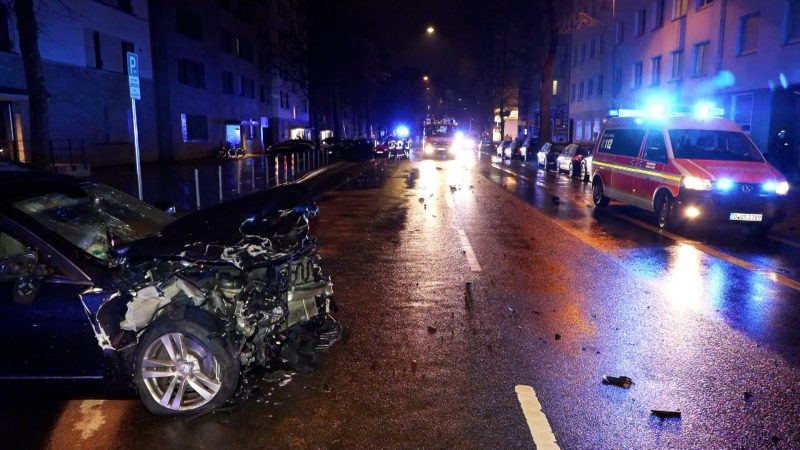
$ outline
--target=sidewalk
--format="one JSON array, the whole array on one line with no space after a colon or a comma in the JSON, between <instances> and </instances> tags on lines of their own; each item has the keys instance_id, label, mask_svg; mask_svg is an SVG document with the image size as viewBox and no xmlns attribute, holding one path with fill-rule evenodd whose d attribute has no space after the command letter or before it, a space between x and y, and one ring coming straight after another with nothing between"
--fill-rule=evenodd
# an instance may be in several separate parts
<instances>
[{"instance_id":1,"label":"sidewalk","mask_svg":"<svg viewBox=\"0 0 800 450\"><path fill-rule=\"evenodd\" d=\"M800 184L794 182L790 187L789 193L787 197L787 216L784 222L773 227L772 235L780 238L794 242L800 245Z\"/></svg>"},{"instance_id":2,"label":"sidewalk","mask_svg":"<svg viewBox=\"0 0 800 450\"><path fill-rule=\"evenodd\" d=\"M315 168L311 161L295 160L280 161L276 167L274 159L268 161L263 155L253 155L238 159L208 159L185 161L142 163L142 180L144 200L151 203L161 200L173 202L178 210L196 210L198 201L195 176L196 170L200 207L204 207L262 190L293 180ZM134 196L138 195L135 166L131 165L94 168L91 178L122 190Z\"/></svg>"}]
</instances>

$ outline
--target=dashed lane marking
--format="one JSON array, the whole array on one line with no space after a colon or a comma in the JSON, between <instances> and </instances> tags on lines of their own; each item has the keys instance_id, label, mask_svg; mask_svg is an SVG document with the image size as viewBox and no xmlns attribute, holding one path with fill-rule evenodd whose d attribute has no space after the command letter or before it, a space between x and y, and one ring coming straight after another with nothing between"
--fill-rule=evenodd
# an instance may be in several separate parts
<instances>
[{"instance_id":1,"label":"dashed lane marking","mask_svg":"<svg viewBox=\"0 0 800 450\"><path fill-rule=\"evenodd\" d=\"M560 450L547 418L544 413L534 390L531 386L523 385L516 385L515 389L518 399L532 436L535 445L538 450Z\"/></svg>"},{"instance_id":2,"label":"dashed lane marking","mask_svg":"<svg viewBox=\"0 0 800 450\"><path fill-rule=\"evenodd\" d=\"M744 269L758 273L773 281L795 290L800 291L800 282L787 277L772 270L758 266L742 259L728 254L696 241L688 239L673 233L609 209L604 209L604 213L666 237L678 243L689 245L700 251L728 262ZM492 167L529 182L535 182L531 178L524 175L516 173L493 163ZM578 201L570 199L569 201L582 206L587 204L592 205L587 201ZM781 238L770 238L782 242L787 241ZM536 182L540 186L552 193L548 188ZM792 242L791 245L797 245Z\"/></svg>"},{"instance_id":3,"label":"dashed lane marking","mask_svg":"<svg viewBox=\"0 0 800 450\"><path fill-rule=\"evenodd\" d=\"M462 229L457 229L458 236L467 259L468 264L472 272L481 272L481 267L479 263L467 237L465 233Z\"/></svg>"}]
</instances>

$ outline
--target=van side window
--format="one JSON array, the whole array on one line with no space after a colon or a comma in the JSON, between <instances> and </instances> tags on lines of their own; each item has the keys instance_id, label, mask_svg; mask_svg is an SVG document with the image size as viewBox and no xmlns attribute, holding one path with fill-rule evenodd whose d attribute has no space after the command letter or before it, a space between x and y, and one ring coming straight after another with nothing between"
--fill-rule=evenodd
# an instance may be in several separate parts
<instances>
[{"instance_id":1,"label":"van side window","mask_svg":"<svg viewBox=\"0 0 800 450\"><path fill-rule=\"evenodd\" d=\"M643 159L655 162L666 163L667 161L667 153L663 133L658 130L649 130L647 141L643 154Z\"/></svg>"},{"instance_id":2,"label":"van side window","mask_svg":"<svg viewBox=\"0 0 800 450\"><path fill-rule=\"evenodd\" d=\"M635 129L611 129L605 131L601 140L599 150L607 153L625 156L636 157L638 156L645 133L645 130Z\"/></svg>"}]
</instances>

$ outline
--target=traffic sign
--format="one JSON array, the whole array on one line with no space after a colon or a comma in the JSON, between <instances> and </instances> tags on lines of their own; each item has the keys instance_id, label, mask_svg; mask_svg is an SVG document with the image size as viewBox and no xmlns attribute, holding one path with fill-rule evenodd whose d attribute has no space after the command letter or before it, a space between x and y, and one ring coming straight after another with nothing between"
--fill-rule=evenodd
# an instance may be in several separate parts
<instances>
[{"instance_id":1,"label":"traffic sign","mask_svg":"<svg viewBox=\"0 0 800 450\"><path fill-rule=\"evenodd\" d=\"M141 96L139 76L138 54L127 52L127 62L128 69L129 89L131 99L141 100Z\"/></svg>"}]
</instances>

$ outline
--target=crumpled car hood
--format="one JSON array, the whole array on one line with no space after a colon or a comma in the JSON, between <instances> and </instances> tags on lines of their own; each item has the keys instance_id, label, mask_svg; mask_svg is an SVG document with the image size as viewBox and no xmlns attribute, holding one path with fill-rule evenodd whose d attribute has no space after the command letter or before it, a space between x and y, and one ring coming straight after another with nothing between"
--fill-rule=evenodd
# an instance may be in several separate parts
<instances>
[{"instance_id":1,"label":"crumpled car hood","mask_svg":"<svg viewBox=\"0 0 800 450\"><path fill-rule=\"evenodd\" d=\"M226 202L182 217L166 227L158 235L133 242L115 249L119 255L130 260L156 258L178 259L216 264L230 264L242 269L246 269L269 263L293 254L306 244L308 229L307 216L317 214L318 208L305 187L298 184L288 184Z\"/></svg>"}]
</instances>

